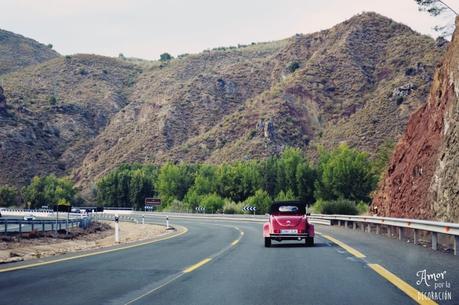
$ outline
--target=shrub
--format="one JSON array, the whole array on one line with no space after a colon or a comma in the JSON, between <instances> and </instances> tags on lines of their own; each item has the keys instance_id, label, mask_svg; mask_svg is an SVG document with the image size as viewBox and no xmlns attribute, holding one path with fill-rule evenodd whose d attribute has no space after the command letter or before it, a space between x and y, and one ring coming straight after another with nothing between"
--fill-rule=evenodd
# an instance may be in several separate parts
<instances>
[{"instance_id":1,"label":"shrub","mask_svg":"<svg viewBox=\"0 0 459 305\"><path fill-rule=\"evenodd\" d=\"M225 203L223 207L223 213L226 214L241 214L242 212L242 207L234 202L229 200L225 200Z\"/></svg>"},{"instance_id":2,"label":"shrub","mask_svg":"<svg viewBox=\"0 0 459 305\"><path fill-rule=\"evenodd\" d=\"M359 212L354 201L343 199L337 199L339 200L325 201L319 200L313 207L314 212L322 214L330 214L353 215L357 215Z\"/></svg>"},{"instance_id":3,"label":"shrub","mask_svg":"<svg viewBox=\"0 0 459 305\"><path fill-rule=\"evenodd\" d=\"M165 206L162 210L164 212L189 212L189 208L183 202L176 199L175 199L170 202L169 205Z\"/></svg>"},{"instance_id":4,"label":"shrub","mask_svg":"<svg viewBox=\"0 0 459 305\"><path fill-rule=\"evenodd\" d=\"M368 204L362 201L361 201L357 203L356 207L358 211L358 212L360 215L365 214L369 213L368 212L368 208L369 210Z\"/></svg>"},{"instance_id":5,"label":"shrub","mask_svg":"<svg viewBox=\"0 0 459 305\"><path fill-rule=\"evenodd\" d=\"M247 198L243 203L244 206L252 206L256 207L256 212L259 214L265 214L268 210L272 202L272 200L268 193L264 190L260 189L256 191L254 195Z\"/></svg>"},{"instance_id":6,"label":"shrub","mask_svg":"<svg viewBox=\"0 0 459 305\"><path fill-rule=\"evenodd\" d=\"M173 59L173 57L168 53L164 53L160 55L160 61L163 62L167 62Z\"/></svg>"},{"instance_id":7,"label":"shrub","mask_svg":"<svg viewBox=\"0 0 459 305\"><path fill-rule=\"evenodd\" d=\"M296 70L300 68L300 64L299 63L295 61L296 62L292 62L288 64L287 69L290 73L292 73L296 71Z\"/></svg>"},{"instance_id":8,"label":"shrub","mask_svg":"<svg viewBox=\"0 0 459 305\"><path fill-rule=\"evenodd\" d=\"M52 105L56 105L57 103L57 98L53 95L49 97L49 104Z\"/></svg>"},{"instance_id":9,"label":"shrub","mask_svg":"<svg viewBox=\"0 0 459 305\"><path fill-rule=\"evenodd\" d=\"M221 212L225 203L224 199L218 195L214 193L202 196L201 202L201 206L205 208L206 213L214 213Z\"/></svg>"},{"instance_id":10,"label":"shrub","mask_svg":"<svg viewBox=\"0 0 459 305\"><path fill-rule=\"evenodd\" d=\"M84 75L83 76L88 74L87 70L83 68L80 68L78 72L80 75Z\"/></svg>"}]
</instances>

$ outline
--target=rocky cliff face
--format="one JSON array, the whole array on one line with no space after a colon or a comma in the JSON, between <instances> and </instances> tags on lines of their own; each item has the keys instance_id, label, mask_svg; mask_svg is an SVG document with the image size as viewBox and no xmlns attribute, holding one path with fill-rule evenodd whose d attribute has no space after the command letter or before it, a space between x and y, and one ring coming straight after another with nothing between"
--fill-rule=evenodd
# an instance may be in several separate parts
<instances>
[{"instance_id":1,"label":"rocky cliff face","mask_svg":"<svg viewBox=\"0 0 459 305\"><path fill-rule=\"evenodd\" d=\"M459 222L459 32L458 28L459 18L457 18L455 33L442 62L437 68L428 99L427 103L411 116L405 133L396 148L384 180L373 201L373 206L378 207L379 213L385 216L408 217L427 219L434 219L446 221Z\"/></svg>"}]
</instances>

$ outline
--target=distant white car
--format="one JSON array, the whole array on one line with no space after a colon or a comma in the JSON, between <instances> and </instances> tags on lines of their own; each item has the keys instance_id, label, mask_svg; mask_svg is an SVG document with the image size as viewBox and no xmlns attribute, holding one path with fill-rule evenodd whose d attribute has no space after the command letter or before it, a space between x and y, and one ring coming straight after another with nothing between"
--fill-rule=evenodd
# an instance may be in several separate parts
<instances>
[{"instance_id":1,"label":"distant white car","mask_svg":"<svg viewBox=\"0 0 459 305\"><path fill-rule=\"evenodd\" d=\"M37 219L32 215L25 215L23 219L27 221L33 220Z\"/></svg>"}]
</instances>

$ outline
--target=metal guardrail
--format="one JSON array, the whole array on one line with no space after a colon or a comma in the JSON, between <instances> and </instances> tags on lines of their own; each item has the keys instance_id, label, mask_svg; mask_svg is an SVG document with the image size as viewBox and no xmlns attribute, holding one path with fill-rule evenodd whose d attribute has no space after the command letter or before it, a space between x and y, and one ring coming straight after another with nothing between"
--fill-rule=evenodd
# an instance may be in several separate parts
<instances>
[{"instance_id":1,"label":"metal guardrail","mask_svg":"<svg viewBox=\"0 0 459 305\"><path fill-rule=\"evenodd\" d=\"M64 229L68 230L69 228L79 226L77 227L86 228L90 224L91 220L90 218L70 219L55 220L51 219L27 220L20 219L16 219L0 218L0 234L14 233L18 232L19 233L34 231L35 230L44 232L45 231L51 231ZM14 231L12 226L15 226Z\"/></svg>"},{"instance_id":2,"label":"metal guardrail","mask_svg":"<svg viewBox=\"0 0 459 305\"><path fill-rule=\"evenodd\" d=\"M392 228L397 229L398 239L403 240L404 229L413 229L413 244L419 244L419 231L429 232L431 235L431 242L433 251L438 249L438 234L443 234L451 236L453 240L454 255L459 255L459 224L453 223L439 222L423 220L399 218L372 216L333 215L329 215L313 214L312 217L319 219L331 220L332 224L336 223L341 226L342 224L347 228L350 224L354 230L360 225L364 231L371 232L371 225L375 226L376 234L380 234L381 226L387 226L387 235L392 235Z\"/></svg>"},{"instance_id":3,"label":"metal guardrail","mask_svg":"<svg viewBox=\"0 0 459 305\"><path fill-rule=\"evenodd\" d=\"M93 215L92 213L92 218L96 220L114 220L114 218L115 214L99 213L94 213ZM120 221L125 221L130 222L139 223L139 221L138 219L131 216L125 215L118 215Z\"/></svg>"}]
</instances>

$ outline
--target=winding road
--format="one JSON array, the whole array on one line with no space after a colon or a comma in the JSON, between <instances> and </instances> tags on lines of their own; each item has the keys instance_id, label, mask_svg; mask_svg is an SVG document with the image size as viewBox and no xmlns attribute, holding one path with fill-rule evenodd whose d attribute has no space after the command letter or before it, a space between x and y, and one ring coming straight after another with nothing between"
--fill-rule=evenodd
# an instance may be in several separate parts
<instances>
[{"instance_id":1,"label":"winding road","mask_svg":"<svg viewBox=\"0 0 459 305\"><path fill-rule=\"evenodd\" d=\"M304 247L303 243L273 243L272 248L264 248L261 236L262 224L238 221L217 221L198 219L171 219L172 223L186 227L189 231L179 236L136 247L10 271L0 268L0 304L38 305L43 304L96 304L136 304L167 305L176 304L193 305L258 304L262 305L319 304L433 304L413 300L403 286L395 284L389 277L374 266L382 266L394 276L419 291L424 289L417 284L417 271L426 269L433 272L447 271L447 279L451 283L452 301L436 301L440 304L459 304L459 262L457 257L379 236L332 227L317 226L316 230L320 232L314 247ZM163 217L151 216L146 218L146 222L164 222ZM339 247L336 243L343 242Z\"/></svg>"}]
</instances>

